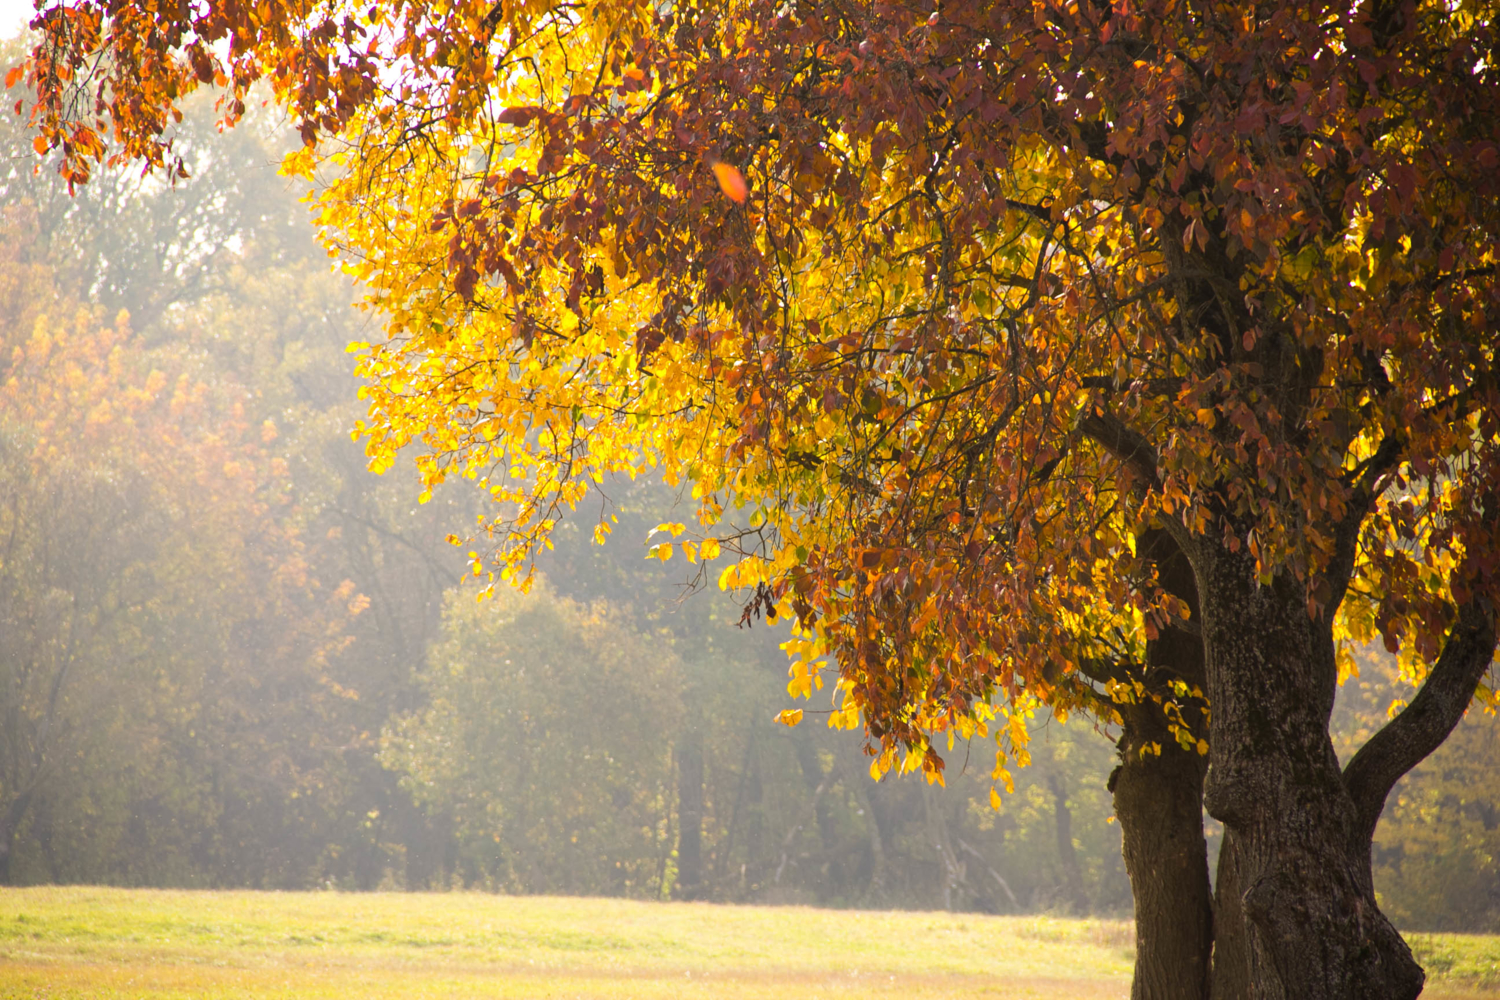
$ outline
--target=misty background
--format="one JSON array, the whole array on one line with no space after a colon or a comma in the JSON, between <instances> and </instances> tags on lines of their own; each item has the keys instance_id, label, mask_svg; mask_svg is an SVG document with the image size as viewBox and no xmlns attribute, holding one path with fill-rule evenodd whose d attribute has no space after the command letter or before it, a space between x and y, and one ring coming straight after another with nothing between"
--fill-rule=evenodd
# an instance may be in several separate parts
<instances>
[{"instance_id":1,"label":"misty background","mask_svg":"<svg viewBox=\"0 0 1500 1000\"><path fill-rule=\"evenodd\" d=\"M484 497L460 482L422 506L409 468L373 477L349 429L362 412L345 344L380 336L378 318L353 307L359 295L316 243L300 189L275 173L288 141L270 110L218 135L210 97L193 102L177 136L195 176L173 188L133 171L108 173L70 197L8 107L0 124L0 884L91 883L150 886L495 891L982 911L1128 914L1131 902L1105 782L1115 762L1111 734L1082 719L1034 718L1032 758L997 811L988 804L993 747L955 745L944 789L918 779L871 781L859 735L825 728L816 696L800 727L772 721L791 701L778 629L758 621L746 628L733 595L685 589L689 566L645 558L648 531L671 516L674 493L658 482L614 483L558 531L530 595L504 590L482 603L465 577L471 546L449 545L484 513ZM1475 709L1444 746L1396 787L1375 841L1375 877L1383 909L1404 929L1500 931L1500 800L1494 716ZM1359 744L1405 694L1392 657L1372 648L1340 695L1335 721L1340 750ZM591 542L600 511L620 519L606 547ZM15 29L28 5L0 4L0 27ZM14 41L0 53L7 67L20 58Z\"/></svg>"}]
</instances>

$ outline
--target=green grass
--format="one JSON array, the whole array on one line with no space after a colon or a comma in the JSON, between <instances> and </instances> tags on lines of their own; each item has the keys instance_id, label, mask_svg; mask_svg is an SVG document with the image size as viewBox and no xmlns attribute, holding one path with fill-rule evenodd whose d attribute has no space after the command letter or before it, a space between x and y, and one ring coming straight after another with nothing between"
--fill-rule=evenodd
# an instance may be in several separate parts
<instances>
[{"instance_id":1,"label":"green grass","mask_svg":"<svg viewBox=\"0 0 1500 1000\"><path fill-rule=\"evenodd\" d=\"M1124 922L912 912L872 912L470 894L382 894L201 892L48 887L0 890L0 997L156 1000L277 997L295 1000L402 998L730 998L885 997L1122 998L1127 995L1132 952L1130 927ZM1413 941L1433 969L1437 995L1470 996L1500 988L1500 938L1425 934Z\"/></svg>"},{"instance_id":2,"label":"green grass","mask_svg":"<svg viewBox=\"0 0 1500 1000\"><path fill-rule=\"evenodd\" d=\"M1413 933L1406 935L1416 957L1427 972L1429 983L1445 986L1463 987L1476 994L1482 993L1500 996L1500 937L1488 935L1436 934Z\"/></svg>"}]
</instances>

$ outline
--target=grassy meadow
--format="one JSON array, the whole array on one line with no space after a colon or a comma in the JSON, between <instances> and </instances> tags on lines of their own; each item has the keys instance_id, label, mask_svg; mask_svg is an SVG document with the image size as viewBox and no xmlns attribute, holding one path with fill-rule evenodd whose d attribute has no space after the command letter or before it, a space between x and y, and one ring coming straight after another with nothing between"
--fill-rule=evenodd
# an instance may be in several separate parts
<instances>
[{"instance_id":1,"label":"grassy meadow","mask_svg":"<svg viewBox=\"0 0 1500 1000\"><path fill-rule=\"evenodd\" d=\"M206 892L44 887L0 890L0 997L156 1000L442 998L720 998L889 997L1122 998L1127 996L1132 951L1129 925L1111 921L910 912L873 912L489 895ZM1500 996L1500 938L1426 934L1413 940L1432 972L1432 996Z\"/></svg>"}]
</instances>

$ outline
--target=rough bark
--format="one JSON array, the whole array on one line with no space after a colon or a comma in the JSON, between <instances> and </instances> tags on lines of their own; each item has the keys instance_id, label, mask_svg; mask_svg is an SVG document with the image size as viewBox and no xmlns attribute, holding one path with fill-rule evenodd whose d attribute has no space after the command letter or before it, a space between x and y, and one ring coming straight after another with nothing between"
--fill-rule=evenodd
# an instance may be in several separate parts
<instances>
[{"instance_id":1,"label":"rough bark","mask_svg":"<svg viewBox=\"0 0 1500 1000\"><path fill-rule=\"evenodd\" d=\"M1209 996L1210 966L1214 927L1201 809L1204 758L1163 742L1161 756L1139 753L1140 746L1166 735L1162 720L1140 719L1156 713L1141 708L1123 714L1138 717L1127 725L1121 741L1122 762L1111 778L1116 813L1122 827L1122 851L1133 894L1136 932L1136 958L1131 994L1132 1000L1202 1000Z\"/></svg>"},{"instance_id":2,"label":"rough bark","mask_svg":"<svg viewBox=\"0 0 1500 1000\"><path fill-rule=\"evenodd\" d=\"M1214 902L1214 937L1211 1000L1243 1000L1252 994L1247 931L1241 897L1243 889L1239 868L1239 850L1233 832L1226 829L1219 856Z\"/></svg>"},{"instance_id":3,"label":"rough bark","mask_svg":"<svg viewBox=\"0 0 1500 1000\"><path fill-rule=\"evenodd\" d=\"M1304 584L1285 576L1260 584L1251 556L1204 545L1196 558L1211 719L1211 755L1204 800L1209 812L1224 823L1234 841L1233 873L1244 922L1250 996L1259 1000L1351 1000L1366 998L1412 999L1420 992L1424 977L1403 939L1375 905L1366 846L1360 847L1360 813L1346 787L1327 730L1337 680L1332 633L1326 618L1308 614Z\"/></svg>"},{"instance_id":4,"label":"rough bark","mask_svg":"<svg viewBox=\"0 0 1500 1000\"><path fill-rule=\"evenodd\" d=\"M1202 816L1202 788L1208 758L1178 745L1159 706L1148 698L1139 704L1119 705L1124 725L1119 745L1121 762L1109 781L1122 831L1122 852L1133 892L1137 943L1131 1000L1204 1000L1209 994L1214 925ZM1147 644L1146 688L1160 696L1174 678L1200 687L1204 684L1202 645L1197 636L1172 628ZM1143 533L1137 549L1156 563L1162 588L1188 603L1196 621L1197 598L1191 569L1174 543L1160 531ZM1190 712L1188 722L1202 726L1196 712Z\"/></svg>"}]
</instances>

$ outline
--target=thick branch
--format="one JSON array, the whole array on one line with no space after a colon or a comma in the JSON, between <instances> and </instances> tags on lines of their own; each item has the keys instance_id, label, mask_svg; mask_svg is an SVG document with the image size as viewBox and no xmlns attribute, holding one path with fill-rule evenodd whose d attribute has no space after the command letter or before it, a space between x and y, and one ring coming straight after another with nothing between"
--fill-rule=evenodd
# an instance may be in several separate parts
<instances>
[{"instance_id":1,"label":"thick branch","mask_svg":"<svg viewBox=\"0 0 1500 1000\"><path fill-rule=\"evenodd\" d=\"M1082 420L1079 426L1083 433L1102 447L1144 481L1149 489L1159 489L1161 484L1157 468L1157 454L1145 438L1130 428L1122 421L1107 412L1098 411Z\"/></svg>"},{"instance_id":2,"label":"thick branch","mask_svg":"<svg viewBox=\"0 0 1500 1000\"><path fill-rule=\"evenodd\" d=\"M1140 479L1148 491L1159 491L1161 487L1157 452L1146 438L1106 411L1100 409L1083 419L1079 426L1082 433L1102 447ZM1162 518L1162 525L1185 554L1192 551L1195 540L1186 527L1170 518Z\"/></svg>"},{"instance_id":3,"label":"thick branch","mask_svg":"<svg viewBox=\"0 0 1500 1000\"><path fill-rule=\"evenodd\" d=\"M1131 675L1130 667L1120 660L1096 658L1082 658L1077 664L1078 671L1085 677L1094 682L1102 685L1111 682L1122 683L1128 681ZM1137 668L1136 673L1142 672Z\"/></svg>"},{"instance_id":4,"label":"thick branch","mask_svg":"<svg viewBox=\"0 0 1500 1000\"><path fill-rule=\"evenodd\" d=\"M1399 465L1405 453L1405 436L1400 434L1389 434L1382 440L1374 455L1361 466L1352 484L1352 492L1344 518L1336 527L1334 534L1335 548L1334 555L1324 573L1331 594L1327 607L1330 615L1340 606L1349 586L1356 560L1361 527L1383 489L1387 474Z\"/></svg>"},{"instance_id":5,"label":"thick branch","mask_svg":"<svg viewBox=\"0 0 1500 1000\"><path fill-rule=\"evenodd\" d=\"M1395 782L1442 744L1459 722L1470 703L1478 683L1492 661L1496 647L1496 625L1493 613L1484 612L1477 600L1463 606L1437 662L1412 702L1365 744L1343 770L1344 783L1354 801L1365 842L1372 836L1388 795Z\"/></svg>"}]
</instances>

